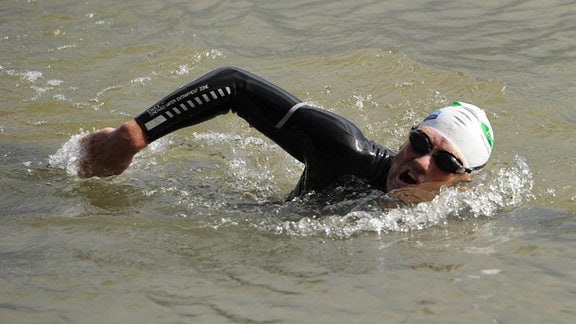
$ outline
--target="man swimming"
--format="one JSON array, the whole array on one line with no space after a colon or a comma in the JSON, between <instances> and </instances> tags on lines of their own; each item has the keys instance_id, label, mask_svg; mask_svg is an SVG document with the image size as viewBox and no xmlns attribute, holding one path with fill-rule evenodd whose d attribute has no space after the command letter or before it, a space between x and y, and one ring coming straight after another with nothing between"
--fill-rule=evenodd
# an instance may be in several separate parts
<instances>
[{"instance_id":1,"label":"man swimming","mask_svg":"<svg viewBox=\"0 0 576 324\"><path fill-rule=\"evenodd\" d=\"M412 129L407 140L396 155L390 150L365 138L361 131L349 121L333 113L306 104L284 90L250 73L237 68L227 67L218 69L178 89L133 119L116 128L105 128L86 135L80 140L83 150L78 167L78 175L83 178L119 175L130 166L133 156L152 142L176 130L193 125L232 111L281 147L305 166L302 176L289 198L297 197L309 192L326 192L352 183L387 192L405 192L422 188L432 189L432 195L417 196L422 200L432 200L435 191L441 186L469 180L472 171L480 169L488 162L493 146L493 132L485 113L475 105L456 101L450 106L435 111Z\"/></svg>"}]
</instances>

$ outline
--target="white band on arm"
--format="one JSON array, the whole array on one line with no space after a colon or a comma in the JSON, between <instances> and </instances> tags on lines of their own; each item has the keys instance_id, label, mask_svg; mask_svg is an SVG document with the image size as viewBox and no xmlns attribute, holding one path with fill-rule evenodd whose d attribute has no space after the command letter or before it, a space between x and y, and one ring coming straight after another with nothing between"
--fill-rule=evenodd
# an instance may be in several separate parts
<instances>
[{"instance_id":1,"label":"white band on arm","mask_svg":"<svg viewBox=\"0 0 576 324\"><path fill-rule=\"evenodd\" d=\"M301 103L296 104L289 109L289 110L283 118L276 124L276 128L280 129L281 128L282 128L296 110L306 105L304 102L299 102Z\"/></svg>"}]
</instances>

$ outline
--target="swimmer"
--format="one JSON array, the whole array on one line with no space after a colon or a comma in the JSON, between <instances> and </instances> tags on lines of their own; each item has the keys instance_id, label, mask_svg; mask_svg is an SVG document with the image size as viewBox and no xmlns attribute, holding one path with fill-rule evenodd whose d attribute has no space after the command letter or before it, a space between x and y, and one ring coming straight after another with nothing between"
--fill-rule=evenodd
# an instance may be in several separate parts
<instances>
[{"instance_id":1,"label":"swimmer","mask_svg":"<svg viewBox=\"0 0 576 324\"><path fill-rule=\"evenodd\" d=\"M470 181L473 172L484 167L488 161L493 147L493 132L485 113L474 105L462 102L454 102L449 106L435 111L410 130L408 138L397 153L366 138L354 124L340 116L305 103L282 89L255 75L237 68L227 67L215 70L175 91L133 119L126 122L117 128L105 128L86 135L80 140L83 152L78 165L78 175L83 178L117 176L130 166L133 156L152 142L176 130L194 125L231 111L245 120L253 127L276 143L289 154L304 164L304 172L288 199L301 196L309 192L326 192L338 187L354 184L392 194L404 204L432 200L441 186Z\"/></svg>"}]
</instances>

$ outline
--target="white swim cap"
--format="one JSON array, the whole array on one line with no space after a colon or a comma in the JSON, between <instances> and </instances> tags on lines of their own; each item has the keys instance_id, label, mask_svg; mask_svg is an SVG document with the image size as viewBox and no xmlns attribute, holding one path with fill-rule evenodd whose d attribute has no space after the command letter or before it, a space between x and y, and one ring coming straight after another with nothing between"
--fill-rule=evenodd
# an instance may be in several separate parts
<instances>
[{"instance_id":1,"label":"white swim cap","mask_svg":"<svg viewBox=\"0 0 576 324\"><path fill-rule=\"evenodd\" d=\"M473 169L477 169L482 167L488 162L493 146L494 135L490 124L483 110L474 105L462 102L453 102L450 106L437 110L424 119L417 127L422 127L424 126L432 128L454 145L466 161L463 161L465 167Z\"/></svg>"}]
</instances>

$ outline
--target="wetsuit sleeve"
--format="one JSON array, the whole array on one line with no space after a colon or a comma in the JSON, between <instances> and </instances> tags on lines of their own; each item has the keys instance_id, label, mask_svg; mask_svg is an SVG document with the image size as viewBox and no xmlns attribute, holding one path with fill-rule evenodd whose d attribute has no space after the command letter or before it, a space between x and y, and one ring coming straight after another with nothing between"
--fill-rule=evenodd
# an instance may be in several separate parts
<instances>
[{"instance_id":1,"label":"wetsuit sleeve","mask_svg":"<svg viewBox=\"0 0 576 324\"><path fill-rule=\"evenodd\" d=\"M233 111L278 144L290 154L304 163L303 152L299 146L298 142L290 139L291 135L282 133L276 126L286 115L290 109L302 101L280 88L255 75L237 68L227 67L218 69L180 88L157 103L135 118L142 129L148 141L151 142L176 130L200 123L213 117Z\"/></svg>"}]
</instances>

